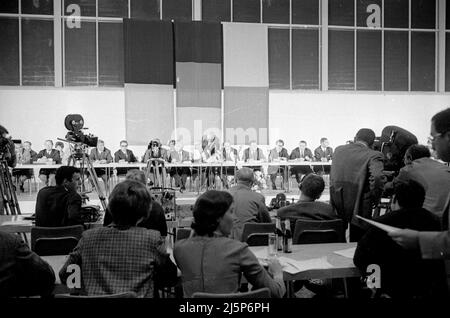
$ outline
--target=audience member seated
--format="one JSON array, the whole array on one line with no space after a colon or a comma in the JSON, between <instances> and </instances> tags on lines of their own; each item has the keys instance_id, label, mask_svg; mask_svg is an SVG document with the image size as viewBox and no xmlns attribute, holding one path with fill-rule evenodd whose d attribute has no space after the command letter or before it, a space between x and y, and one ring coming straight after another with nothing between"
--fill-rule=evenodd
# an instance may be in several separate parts
<instances>
[{"instance_id":1,"label":"audience member seated","mask_svg":"<svg viewBox=\"0 0 450 318\"><path fill-rule=\"evenodd\" d=\"M260 265L258 260L250 250L247 244L228 238L233 226L233 199L230 193L212 190L204 193L196 201L193 212L194 219L192 226L194 233L193 237L176 242L174 249L174 257L182 275L183 288L185 297L191 297L194 292L221 293L238 293L242 273L247 281L256 289L268 287L272 297L282 297L285 292L281 263L276 259L268 260L269 271L273 277Z\"/></svg>"},{"instance_id":2,"label":"audience member seated","mask_svg":"<svg viewBox=\"0 0 450 318\"><path fill-rule=\"evenodd\" d=\"M56 170L56 186L46 187L40 190L37 196L35 214L36 212L36 226L47 227L58 227L82 224L81 213L82 197L76 192L81 183L80 169L70 166L62 166Z\"/></svg>"},{"instance_id":3,"label":"audience member seated","mask_svg":"<svg viewBox=\"0 0 450 318\"><path fill-rule=\"evenodd\" d=\"M407 150L405 154L405 166L400 171L394 182L413 180L421 184L425 191L425 199L423 208L442 218L446 202L448 198L450 186L450 167L430 158L430 153L428 147L421 145L412 145Z\"/></svg>"},{"instance_id":4,"label":"audience member seated","mask_svg":"<svg viewBox=\"0 0 450 318\"><path fill-rule=\"evenodd\" d=\"M355 217L357 215L368 218L372 218L372 208L378 204L381 196L386 179L383 174L383 154L372 149L375 139L375 133L372 129L363 128L358 131L355 137L355 142L337 147L334 154L330 178L330 202L335 208L340 218L342 218L346 224L350 222L350 228L349 233L351 242L357 242L365 232L366 228L366 224Z\"/></svg>"},{"instance_id":5,"label":"audience member seated","mask_svg":"<svg viewBox=\"0 0 450 318\"><path fill-rule=\"evenodd\" d=\"M230 189L229 192L233 197L235 205L233 216L234 224L231 237L237 240L241 240L244 223L270 223L271 219L266 205L264 196L262 194L252 191L251 188L254 182L254 174L253 170L247 167L243 167L237 171L236 176L237 180L237 184Z\"/></svg>"},{"instance_id":6,"label":"audience member seated","mask_svg":"<svg viewBox=\"0 0 450 318\"><path fill-rule=\"evenodd\" d=\"M299 147L295 148L291 153L289 157L290 160L303 161L313 161L313 155L311 151L307 146L307 142L303 140L299 142ZM291 168L291 172L295 177L298 185L303 177L303 176L307 175L313 172L310 166L295 166Z\"/></svg>"},{"instance_id":7,"label":"audience member seated","mask_svg":"<svg viewBox=\"0 0 450 318\"><path fill-rule=\"evenodd\" d=\"M277 216L283 219L289 218L294 220L295 225L295 219L298 218L313 220L329 220L338 219L338 217L332 206L328 203L317 201L320 197L325 188L325 184L323 179L320 175L310 174L305 177L299 185L300 193L300 197L298 202L282 208L277 211Z\"/></svg>"},{"instance_id":8,"label":"audience member seated","mask_svg":"<svg viewBox=\"0 0 450 318\"><path fill-rule=\"evenodd\" d=\"M149 229L156 230L160 232L161 236L166 237L167 235L167 225L164 211L161 205L152 198L152 203L151 201L149 216L137 224L137 226ZM133 169L128 172L126 176L126 180L134 180L146 185L146 177L144 172L137 169ZM108 226L112 221L112 216L109 212L105 213L104 221L103 225Z\"/></svg>"},{"instance_id":9,"label":"audience member seated","mask_svg":"<svg viewBox=\"0 0 450 318\"><path fill-rule=\"evenodd\" d=\"M286 148L284 148L284 141L280 139L276 141L276 147L270 150L268 158L268 162L274 162L282 160L286 160L290 157ZM271 181L273 190L277 190L276 183L276 179L278 172L283 176L283 180L282 189L284 189L284 184L287 180L287 175L284 167L270 165L268 168L268 173L270 176Z\"/></svg>"},{"instance_id":10,"label":"audience member seated","mask_svg":"<svg viewBox=\"0 0 450 318\"><path fill-rule=\"evenodd\" d=\"M174 140L172 140L173 143L170 149L172 149L168 153L168 163L182 163L187 161L190 162L190 155L188 151L183 150L183 145L180 141L176 144ZM190 169L187 167L171 167L169 171L171 178L174 178L175 182L175 186L181 188L181 190L186 190L186 185L187 177L191 175Z\"/></svg>"},{"instance_id":11,"label":"audience member seated","mask_svg":"<svg viewBox=\"0 0 450 318\"><path fill-rule=\"evenodd\" d=\"M45 148L38 153L37 158L38 162L43 161L47 162L51 161L54 164L61 164L61 159L59 151L53 148L53 140L45 140ZM50 169L44 168L46 169L40 169L39 173L39 177L43 183L47 186L48 185L54 185L55 181L54 182L56 169Z\"/></svg>"},{"instance_id":12,"label":"audience member seated","mask_svg":"<svg viewBox=\"0 0 450 318\"><path fill-rule=\"evenodd\" d=\"M329 142L327 138L324 137L320 139L320 146L314 150L314 156L316 161L327 162L331 161L333 156L333 150L334 149L329 146ZM329 174L330 172L330 166L316 166L315 165L314 170L316 173L325 174Z\"/></svg>"},{"instance_id":13,"label":"audience member seated","mask_svg":"<svg viewBox=\"0 0 450 318\"><path fill-rule=\"evenodd\" d=\"M445 269L443 261L437 260L423 260L417 251L408 251L397 244L388 236L386 232L372 226L358 243L354 258L355 265L360 269L361 273L367 273L367 265L374 264L380 265L381 275L381 292L393 298L425 298L432 299L436 297L442 298L447 295L445 276ZM400 228L408 228L420 231L436 231L440 229L440 223L437 217L428 211L422 208L425 196L425 191L421 185L413 180L396 183L394 191L394 203L392 211L374 220L378 222Z\"/></svg>"},{"instance_id":14,"label":"audience member seated","mask_svg":"<svg viewBox=\"0 0 450 318\"><path fill-rule=\"evenodd\" d=\"M115 152L114 157L114 162L119 163L132 163L137 162L137 160L135 156L131 150L127 149L128 145L128 143L125 139L120 142L120 149ZM129 169L127 168L117 168L117 175L122 175L126 174Z\"/></svg>"},{"instance_id":15,"label":"audience member seated","mask_svg":"<svg viewBox=\"0 0 450 318\"><path fill-rule=\"evenodd\" d=\"M104 146L104 141L99 139L96 147L91 150L89 157L92 163L99 164L108 164L114 161L112 157L111 151ZM107 168L95 168L95 171L98 177L102 179L105 185L105 188L108 192L109 183L108 181L110 176L107 176Z\"/></svg>"},{"instance_id":16,"label":"audience member seated","mask_svg":"<svg viewBox=\"0 0 450 318\"><path fill-rule=\"evenodd\" d=\"M17 154L17 164L24 165L32 164L33 162L37 160L37 153L31 149L31 142L25 141ZM13 175L18 177L19 185L21 191L24 192L24 182L29 179L33 176L33 169L13 169Z\"/></svg>"},{"instance_id":17,"label":"audience member seated","mask_svg":"<svg viewBox=\"0 0 450 318\"><path fill-rule=\"evenodd\" d=\"M151 196L145 185L137 181L125 180L115 186L111 194L107 210L112 214L113 223L106 227L100 227L85 231L77 246L69 257L59 274L61 282L65 283L69 275L66 268L71 264L78 264L81 268L82 287L87 295L101 295L128 292L134 292L140 297L154 297L153 291L154 267L169 266L171 262L166 251L164 241L159 232L136 226L140 222L148 217L151 203ZM176 275L176 269L173 274Z\"/></svg>"},{"instance_id":18,"label":"audience member seated","mask_svg":"<svg viewBox=\"0 0 450 318\"><path fill-rule=\"evenodd\" d=\"M0 231L0 297L37 296L35 295L46 296L50 296L54 288L55 275L51 267L35 253L31 251L27 244L23 241L21 237L15 234L4 233Z\"/></svg>"}]
</instances>

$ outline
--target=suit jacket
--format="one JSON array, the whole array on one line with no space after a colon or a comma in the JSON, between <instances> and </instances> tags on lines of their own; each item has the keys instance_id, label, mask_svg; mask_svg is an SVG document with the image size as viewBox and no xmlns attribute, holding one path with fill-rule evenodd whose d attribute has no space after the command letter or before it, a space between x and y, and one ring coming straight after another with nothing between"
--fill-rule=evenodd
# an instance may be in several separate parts
<instances>
[{"instance_id":1,"label":"suit jacket","mask_svg":"<svg viewBox=\"0 0 450 318\"><path fill-rule=\"evenodd\" d=\"M332 160L333 154L333 150L331 147L327 147L325 151L324 152L320 145L319 147L314 150L314 156L316 161L321 161L323 157L324 158L327 158L327 161Z\"/></svg>"},{"instance_id":2,"label":"suit jacket","mask_svg":"<svg viewBox=\"0 0 450 318\"><path fill-rule=\"evenodd\" d=\"M338 219L338 216L331 205L324 202L316 201L311 202L298 202L294 204L289 205L277 210L277 216L283 219L289 218L290 219L300 218L310 220L331 220Z\"/></svg>"},{"instance_id":3,"label":"suit jacket","mask_svg":"<svg viewBox=\"0 0 450 318\"><path fill-rule=\"evenodd\" d=\"M37 158L38 159L45 157L46 158L51 159L57 164L61 164L61 159L59 151L55 149L52 149L50 154L48 154L46 149L45 149L43 150L42 150L38 153Z\"/></svg>"},{"instance_id":4,"label":"suit jacket","mask_svg":"<svg viewBox=\"0 0 450 318\"><path fill-rule=\"evenodd\" d=\"M120 150L116 151L114 155L114 160L115 162L119 162L119 160L125 160L125 161L130 163L135 162L137 162L137 160L132 151L127 149L127 151L126 149L127 154L125 154Z\"/></svg>"},{"instance_id":5,"label":"suit jacket","mask_svg":"<svg viewBox=\"0 0 450 318\"><path fill-rule=\"evenodd\" d=\"M189 152L182 150L181 159L178 151L170 151L168 154L168 162L172 163L173 162L178 162L178 163L186 161L190 161L189 154Z\"/></svg>"},{"instance_id":6,"label":"suit jacket","mask_svg":"<svg viewBox=\"0 0 450 318\"><path fill-rule=\"evenodd\" d=\"M159 158L167 161L168 159L168 153L166 149L162 148L161 147L159 151L157 154L153 154L152 150L148 148L144 155L143 160L144 163L147 163L148 160L155 158Z\"/></svg>"},{"instance_id":7,"label":"suit jacket","mask_svg":"<svg viewBox=\"0 0 450 318\"><path fill-rule=\"evenodd\" d=\"M62 186L50 186L41 189L37 195L35 212L36 214L36 226L51 227L56 227L83 224L81 217L81 208L82 200L80 195L74 191L68 191Z\"/></svg>"},{"instance_id":8,"label":"suit jacket","mask_svg":"<svg viewBox=\"0 0 450 318\"><path fill-rule=\"evenodd\" d=\"M6 233L0 231L0 297L22 296L45 295L50 295L54 287L55 275L51 267L35 253L31 251L27 244L18 235Z\"/></svg>"},{"instance_id":9,"label":"suit jacket","mask_svg":"<svg viewBox=\"0 0 450 318\"><path fill-rule=\"evenodd\" d=\"M290 156L289 159L294 159L305 158L305 160L312 161L314 157L310 149L309 148L305 148L303 155L302 157L300 151L299 146L292 151ZM306 159L306 157L309 157L309 159Z\"/></svg>"},{"instance_id":10,"label":"suit jacket","mask_svg":"<svg viewBox=\"0 0 450 318\"><path fill-rule=\"evenodd\" d=\"M153 281L154 275L153 264L161 265L168 259L164 242L159 233L156 231L138 227L121 228L112 226L95 228L84 232L82 237L59 273L60 279L64 283L68 277L67 268L70 264L78 264L81 268L82 286L87 295L101 295L133 291L140 297L153 297Z\"/></svg>"},{"instance_id":11,"label":"suit jacket","mask_svg":"<svg viewBox=\"0 0 450 318\"><path fill-rule=\"evenodd\" d=\"M184 296L190 298L194 292L225 293L234 293L238 292L242 273L250 284L256 289L268 287L272 297L282 297L285 291L284 284L272 279L261 265L255 256L249 249L247 244L218 235L213 237L201 236L196 236L176 242L174 249L174 257L177 264L181 271L183 284Z\"/></svg>"},{"instance_id":12,"label":"suit jacket","mask_svg":"<svg viewBox=\"0 0 450 318\"><path fill-rule=\"evenodd\" d=\"M424 208L441 218L443 214L445 206L450 190L450 167L430 158L421 158L411 162L413 163L402 168L394 182L413 180L422 185L426 192L423 207Z\"/></svg>"},{"instance_id":13,"label":"suit jacket","mask_svg":"<svg viewBox=\"0 0 450 318\"><path fill-rule=\"evenodd\" d=\"M383 156L381 152L375 151L361 143L355 143L337 147L335 151L330 174L330 202L335 208L339 216L347 222L350 222L365 229L366 225L354 216L359 215L370 219L372 215L372 206L378 203L382 193L385 180L383 173Z\"/></svg>"},{"instance_id":14,"label":"suit jacket","mask_svg":"<svg viewBox=\"0 0 450 318\"><path fill-rule=\"evenodd\" d=\"M416 250L406 250L401 247L390 238L387 233L375 227L371 227L361 239L358 243L354 258L355 265L360 269L361 273L366 273L368 264L376 264L380 266L381 270L381 290L394 298L403 298L424 297L428 298L441 297L445 297L446 293L445 269L443 260L424 260ZM392 226L402 228L408 228L420 231L427 231L438 230L440 227L440 223L437 217L421 207L413 209L402 209L388 213L376 219L378 222Z\"/></svg>"},{"instance_id":15,"label":"suit jacket","mask_svg":"<svg viewBox=\"0 0 450 318\"><path fill-rule=\"evenodd\" d=\"M266 205L264 196L262 194L252 191L248 186L241 184L237 184L228 191L234 197L235 208L233 218L234 224L231 237L238 240L241 240L244 223L270 223L271 219Z\"/></svg>"},{"instance_id":16,"label":"suit jacket","mask_svg":"<svg viewBox=\"0 0 450 318\"><path fill-rule=\"evenodd\" d=\"M90 153L89 158L93 161L107 160L105 161L108 163L114 162L110 150L106 148L100 153L97 148L93 148Z\"/></svg>"},{"instance_id":17,"label":"suit jacket","mask_svg":"<svg viewBox=\"0 0 450 318\"><path fill-rule=\"evenodd\" d=\"M37 160L37 153L34 151L30 149L29 153L24 150L26 149L22 149L18 156L18 163L25 164L31 164Z\"/></svg>"},{"instance_id":18,"label":"suit jacket","mask_svg":"<svg viewBox=\"0 0 450 318\"><path fill-rule=\"evenodd\" d=\"M227 153L225 148L223 148L222 151L222 155L223 161L239 161L239 155L237 149L233 148L230 149L231 151L232 152L230 153ZM233 152L234 158L231 158L231 153Z\"/></svg>"},{"instance_id":19,"label":"suit jacket","mask_svg":"<svg viewBox=\"0 0 450 318\"><path fill-rule=\"evenodd\" d=\"M250 159L257 160L265 160L265 157L262 150L259 148L257 148L256 153L255 152L256 157L250 158L250 149L248 148L244 150L244 161L249 161Z\"/></svg>"},{"instance_id":20,"label":"suit jacket","mask_svg":"<svg viewBox=\"0 0 450 318\"><path fill-rule=\"evenodd\" d=\"M280 152L277 152L276 148L274 148L270 150L269 155L269 162L271 162L275 159L284 158L288 159L289 157L289 155L286 148L282 148ZM275 166L271 165L268 168L268 174L273 174L278 172L279 168L279 166Z\"/></svg>"}]
</instances>

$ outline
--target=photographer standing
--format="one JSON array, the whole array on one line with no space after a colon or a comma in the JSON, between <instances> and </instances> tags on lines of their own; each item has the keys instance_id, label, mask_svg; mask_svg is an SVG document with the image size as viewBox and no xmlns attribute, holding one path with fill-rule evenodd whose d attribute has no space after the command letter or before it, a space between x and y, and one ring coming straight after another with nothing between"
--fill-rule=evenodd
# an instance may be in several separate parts
<instances>
[{"instance_id":1,"label":"photographer standing","mask_svg":"<svg viewBox=\"0 0 450 318\"><path fill-rule=\"evenodd\" d=\"M17 165L17 157L15 151L15 146L13 142L9 136L8 130L4 127L0 125L0 159L1 161L5 160L8 167L13 168ZM3 192L0 196L0 215L4 215L4 211ZM3 178L3 173L0 177ZM5 190L2 185L2 190ZM1 180L2 184L3 184L3 180Z\"/></svg>"}]
</instances>

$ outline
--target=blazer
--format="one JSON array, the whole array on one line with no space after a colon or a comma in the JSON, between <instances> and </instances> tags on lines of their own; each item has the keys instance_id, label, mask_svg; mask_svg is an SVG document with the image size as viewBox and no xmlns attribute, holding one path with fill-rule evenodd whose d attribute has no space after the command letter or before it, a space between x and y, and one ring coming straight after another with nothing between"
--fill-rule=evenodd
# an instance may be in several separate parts
<instances>
[{"instance_id":1,"label":"blazer","mask_svg":"<svg viewBox=\"0 0 450 318\"><path fill-rule=\"evenodd\" d=\"M142 160L142 162L147 163L148 161L149 160L153 158L159 158L167 161L168 159L168 153L166 149L162 148L160 148L158 154L153 154L151 149L147 149Z\"/></svg>"},{"instance_id":2,"label":"blazer","mask_svg":"<svg viewBox=\"0 0 450 318\"><path fill-rule=\"evenodd\" d=\"M310 149L309 148L305 148L303 155L302 157L300 151L299 146L292 151L290 156L289 159L294 159L305 158L305 160L310 161L312 161L314 157ZM307 157L309 158L306 158Z\"/></svg>"},{"instance_id":3,"label":"blazer","mask_svg":"<svg viewBox=\"0 0 450 318\"><path fill-rule=\"evenodd\" d=\"M110 150L106 148L100 153L97 148L93 148L90 153L89 158L93 161L107 160L105 161L108 163L114 162Z\"/></svg>"},{"instance_id":4,"label":"blazer","mask_svg":"<svg viewBox=\"0 0 450 318\"><path fill-rule=\"evenodd\" d=\"M23 241L21 237L15 234L11 234L0 231L0 296L4 297L19 296L50 295L53 291L55 279L55 275L51 267L35 253L31 251L27 244Z\"/></svg>"},{"instance_id":5,"label":"blazer","mask_svg":"<svg viewBox=\"0 0 450 318\"><path fill-rule=\"evenodd\" d=\"M164 241L160 236L159 232L138 227L121 228L112 226L96 228L83 232L82 237L59 273L61 282L65 283L70 273L67 273L67 267L71 264L78 264L81 268L82 285L87 295L101 295L133 291L140 297L153 297L154 264L161 265L168 259Z\"/></svg>"},{"instance_id":6,"label":"blazer","mask_svg":"<svg viewBox=\"0 0 450 318\"><path fill-rule=\"evenodd\" d=\"M331 205L324 202L316 201L311 202L298 202L284 207L277 210L277 216L283 219L289 218L291 219L300 218L310 220L331 220L338 219L338 216Z\"/></svg>"},{"instance_id":7,"label":"blazer","mask_svg":"<svg viewBox=\"0 0 450 318\"><path fill-rule=\"evenodd\" d=\"M127 151L126 149L127 154L125 154L120 150L116 151L114 155L114 160L115 162L119 162L119 160L124 160L127 162L137 162L137 160L132 151L127 149Z\"/></svg>"},{"instance_id":8,"label":"blazer","mask_svg":"<svg viewBox=\"0 0 450 318\"><path fill-rule=\"evenodd\" d=\"M327 161L332 160L333 154L333 150L331 147L327 147L325 151L324 152L320 145L319 147L314 150L314 156L316 161L321 161L323 157L324 158L327 158Z\"/></svg>"},{"instance_id":9,"label":"blazer","mask_svg":"<svg viewBox=\"0 0 450 318\"><path fill-rule=\"evenodd\" d=\"M426 298L445 297L447 291L444 262L441 260L423 260L419 252L412 250L406 250L401 247L388 236L386 232L372 226L359 241L354 256L354 264L360 269L361 273L366 273L368 264L378 264L381 269L381 290L393 298L410 298L417 297ZM419 231L431 231L440 229L440 223L437 217L428 211L422 208L414 208L412 209L402 209L390 212L376 219L378 222L392 226L402 228L408 228Z\"/></svg>"},{"instance_id":10,"label":"blazer","mask_svg":"<svg viewBox=\"0 0 450 318\"><path fill-rule=\"evenodd\" d=\"M190 159L189 152L182 150L181 159L179 152L175 151L170 151L168 154L168 162L170 163L174 161L178 162L178 163L186 161L190 161Z\"/></svg>"},{"instance_id":11,"label":"blazer","mask_svg":"<svg viewBox=\"0 0 450 318\"><path fill-rule=\"evenodd\" d=\"M248 186L241 184L237 184L230 189L229 192L234 198L235 208L233 216L233 221L234 223L231 237L238 240L241 240L244 223L268 223L272 222L266 205L264 196L262 194L252 191Z\"/></svg>"},{"instance_id":12,"label":"blazer","mask_svg":"<svg viewBox=\"0 0 450 318\"><path fill-rule=\"evenodd\" d=\"M59 151L55 149L52 149L50 154L48 154L46 149L45 149L43 150L42 150L38 153L37 158L38 159L45 157L46 158L51 159L57 164L61 164L61 159Z\"/></svg>"},{"instance_id":13,"label":"blazer","mask_svg":"<svg viewBox=\"0 0 450 318\"><path fill-rule=\"evenodd\" d=\"M269 160L269 162L271 162L275 159L284 158L288 159L289 157L289 155L286 148L282 148L280 152L277 152L276 148L274 148L270 150L268 158ZM279 168L279 166L275 166L272 165L268 166L268 174L273 174L278 172Z\"/></svg>"},{"instance_id":14,"label":"blazer","mask_svg":"<svg viewBox=\"0 0 450 318\"><path fill-rule=\"evenodd\" d=\"M285 291L284 283L272 279L264 268L260 265L258 260L254 254L250 251L247 244L228 238L216 234L214 237L200 236L196 236L176 242L174 249L174 258L182 274L184 297L190 298L194 292L225 293L233 293L238 292L242 273L254 289L268 287L272 297L282 297Z\"/></svg>"},{"instance_id":15,"label":"blazer","mask_svg":"<svg viewBox=\"0 0 450 318\"><path fill-rule=\"evenodd\" d=\"M37 160L37 153L34 151L30 149L29 153L24 150L26 149L21 149L20 153L18 155L18 163L25 164L31 164Z\"/></svg>"},{"instance_id":16,"label":"blazer","mask_svg":"<svg viewBox=\"0 0 450 318\"><path fill-rule=\"evenodd\" d=\"M250 158L250 149L248 148L244 150L244 161L249 161L250 159L259 160L265 160L265 157L262 150L259 148L257 148L256 153L256 158Z\"/></svg>"},{"instance_id":17,"label":"blazer","mask_svg":"<svg viewBox=\"0 0 450 318\"><path fill-rule=\"evenodd\" d=\"M344 221L352 223L362 228L366 228L366 225L354 216L359 215L370 219L372 215L372 206L378 203L382 193L385 181L383 173L383 153L371 149L364 144L360 143L355 143L337 147L335 151L330 173L330 202L335 208L338 214Z\"/></svg>"},{"instance_id":18,"label":"blazer","mask_svg":"<svg viewBox=\"0 0 450 318\"><path fill-rule=\"evenodd\" d=\"M230 151L232 152L227 153L225 148L222 149L222 155L223 161L239 161L239 155L237 149L231 147ZM234 156L234 158L231 158L231 154L232 153Z\"/></svg>"}]
</instances>

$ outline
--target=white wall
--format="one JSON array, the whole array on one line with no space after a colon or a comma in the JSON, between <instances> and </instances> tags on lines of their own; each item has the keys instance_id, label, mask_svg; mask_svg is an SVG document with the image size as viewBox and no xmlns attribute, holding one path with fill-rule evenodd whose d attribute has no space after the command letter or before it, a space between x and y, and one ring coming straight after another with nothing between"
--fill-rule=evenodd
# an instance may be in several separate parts
<instances>
[{"instance_id":1,"label":"white wall","mask_svg":"<svg viewBox=\"0 0 450 318\"><path fill-rule=\"evenodd\" d=\"M340 92L317 92L313 93L297 92L271 91L269 98L270 105L269 112L270 141L273 145L278 138L284 139L286 147L290 150L297 146L300 140L306 140L310 149L317 148L321 137L327 137L333 148L353 138L359 128L370 128L374 130L377 136L381 135L381 131L385 126L394 125L404 128L416 135L420 143L426 144L429 133L431 117L437 112L450 106L450 94L430 94L404 93L396 94Z\"/></svg>"},{"instance_id":2,"label":"white wall","mask_svg":"<svg viewBox=\"0 0 450 318\"><path fill-rule=\"evenodd\" d=\"M353 138L358 129L364 127L372 128L378 136L386 125L396 125L409 130L416 135L421 143L425 143L429 134L429 124L431 116L440 110L450 106L450 94L400 94L324 92L300 92L270 91L269 126L271 146L279 138L284 139L287 149L291 150L296 147L300 139L306 140L310 148L317 147L322 136L328 137L333 148ZM86 127L90 128L90 132L105 140L106 146L114 152L118 149L120 140L125 138L125 110L123 89L68 89L46 88L14 88L0 87L0 123L9 129L14 138L32 141L34 150L42 149L44 140L65 136L64 118L67 114L78 113L83 115ZM146 147L130 146L137 156L142 156Z\"/></svg>"}]
</instances>

